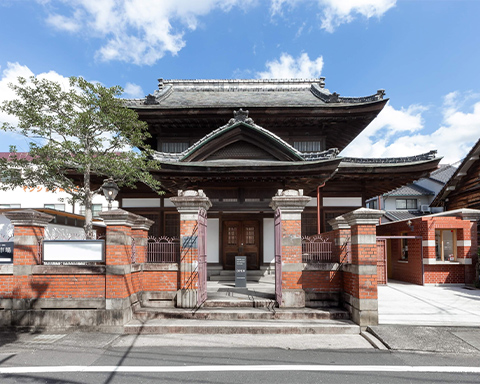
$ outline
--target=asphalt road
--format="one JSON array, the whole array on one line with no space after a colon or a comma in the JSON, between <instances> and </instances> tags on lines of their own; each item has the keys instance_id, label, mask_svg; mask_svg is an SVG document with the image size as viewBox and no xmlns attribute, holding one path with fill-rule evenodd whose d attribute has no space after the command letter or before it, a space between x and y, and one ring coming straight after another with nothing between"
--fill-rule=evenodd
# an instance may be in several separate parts
<instances>
[{"instance_id":1,"label":"asphalt road","mask_svg":"<svg viewBox=\"0 0 480 384\"><path fill-rule=\"evenodd\" d=\"M168 337L164 335L138 336L125 336L89 333L75 333L58 335L42 334L0 334L0 383L232 383L413 383L480 383L480 357L478 352L433 353L378 350L370 347L350 348L344 344L336 346L324 341L330 338L309 336L303 339L294 336L276 337L285 343L274 348L260 345L258 336L237 335L243 342L234 342L238 338L228 335L204 336L204 341L198 336L188 344L189 335L179 335ZM303 341L302 345L292 343L290 337Z\"/></svg>"}]
</instances>

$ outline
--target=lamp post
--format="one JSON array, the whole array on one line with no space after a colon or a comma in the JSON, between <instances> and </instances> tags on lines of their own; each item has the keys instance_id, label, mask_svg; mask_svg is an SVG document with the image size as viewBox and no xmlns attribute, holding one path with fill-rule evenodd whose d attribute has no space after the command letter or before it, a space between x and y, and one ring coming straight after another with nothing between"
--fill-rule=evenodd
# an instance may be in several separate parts
<instances>
[{"instance_id":1,"label":"lamp post","mask_svg":"<svg viewBox=\"0 0 480 384\"><path fill-rule=\"evenodd\" d=\"M108 202L108 210L111 210L112 206L112 201L114 201L119 191L119 189L118 185L114 182L112 178L111 177L109 178L104 180L104 182L101 188Z\"/></svg>"}]
</instances>

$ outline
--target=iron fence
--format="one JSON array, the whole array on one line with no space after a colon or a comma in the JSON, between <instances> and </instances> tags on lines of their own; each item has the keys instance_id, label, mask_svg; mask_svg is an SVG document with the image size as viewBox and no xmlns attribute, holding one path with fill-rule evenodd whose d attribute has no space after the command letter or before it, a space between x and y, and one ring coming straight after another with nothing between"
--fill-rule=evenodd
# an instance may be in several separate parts
<instances>
[{"instance_id":1,"label":"iron fence","mask_svg":"<svg viewBox=\"0 0 480 384\"><path fill-rule=\"evenodd\" d=\"M307 263L318 263L331 262L333 261L332 248L332 242L327 238L323 237L320 235L308 236L302 237L302 262Z\"/></svg>"},{"instance_id":2,"label":"iron fence","mask_svg":"<svg viewBox=\"0 0 480 384\"><path fill-rule=\"evenodd\" d=\"M178 263L180 258L180 242L179 238L172 238L164 236L158 238L151 236L148 237L147 256L147 263Z\"/></svg>"}]
</instances>

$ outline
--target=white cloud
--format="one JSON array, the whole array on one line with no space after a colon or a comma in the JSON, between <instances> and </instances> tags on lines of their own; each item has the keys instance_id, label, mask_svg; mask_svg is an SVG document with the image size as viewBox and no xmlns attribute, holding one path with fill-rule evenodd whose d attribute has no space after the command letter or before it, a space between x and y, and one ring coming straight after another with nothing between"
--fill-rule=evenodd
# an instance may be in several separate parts
<instances>
[{"instance_id":1,"label":"white cloud","mask_svg":"<svg viewBox=\"0 0 480 384\"><path fill-rule=\"evenodd\" d=\"M320 76L323 66L323 57L321 56L314 60L311 61L307 53L303 53L296 59L286 53L282 53L280 59L267 62L265 66L269 69L264 72L258 72L256 77L263 79L277 79L300 78L316 78Z\"/></svg>"},{"instance_id":2,"label":"white cloud","mask_svg":"<svg viewBox=\"0 0 480 384\"><path fill-rule=\"evenodd\" d=\"M96 56L99 60L106 61L114 60L151 65L168 53L175 55L185 46L184 34L186 30L195 30L198 25L198 18L217 8L227 12L236 6L246 9L256 0L164 0L160 1L142 0L61 0L72 14L63 14L52 11L47 18L48 23L58 29L70 32L80 32L102 38L106 40L103 46L97 51Z\"/></svg>"},{"instance_id":3,"label":"white cloud","mask_svg":"<svg viewBox=\"0 0 480 384\"><path fill-rule=\"evenodd\" d=\"M138 85L127 82L127 83L124 89L124 96L131 98L140 98L145 96L145 94L140 86Z\"/></svg>"},{"instance_id":4,"label":"white cloud","mask_svg":"<svg viewBox=\"0 0 480 384\"><path fill-rule=\"evenodd\" d=\"M388 104L374 121L342 152L342 156L363 157L401 157L425 153L434 149L438 151L437 155L443 157L442 163L453 163L463 158L480 136L480 101L470 105L469 112L460 111L459 107L465 105L458 92L452 92L445 96L442 108L443 119L440 127L431 133L424 133L425 125L422 114L427 108L420 106L414 105L404 109L397 110Z\"/></svg>"},{"instance_id":5,"label":"white cloud","mask_svg":"<svg viewBox=\"0 0 480 384\"><path fill-rule=\"evenodd\" d=\"M390 9L395 6L397 0L318 0L320 8L323 8L323 14L321 20L321 27L329 32L333 32L336 28L342 24L349 23L354 20L356 15L362 16L368 19L374 17L380 17Z\"/></svg>"}]
</instances>

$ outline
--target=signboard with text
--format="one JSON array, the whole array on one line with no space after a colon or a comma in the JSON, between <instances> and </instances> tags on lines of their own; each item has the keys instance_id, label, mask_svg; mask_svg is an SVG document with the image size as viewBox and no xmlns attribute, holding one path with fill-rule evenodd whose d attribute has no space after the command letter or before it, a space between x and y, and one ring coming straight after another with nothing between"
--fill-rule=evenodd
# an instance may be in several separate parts
<instances>
[{"instance_id":1,"label":"signboard with text","mask_svg":"<svg viewBox=\"0 0 480 384\"><path fill-rule=\"evenodd\" d=\"M13 262L13 258L14 242L0 242L0 264L12 264Z\"/></svg>"}]
</instances>

